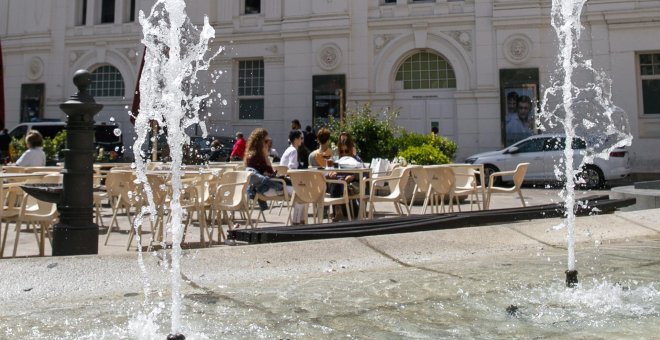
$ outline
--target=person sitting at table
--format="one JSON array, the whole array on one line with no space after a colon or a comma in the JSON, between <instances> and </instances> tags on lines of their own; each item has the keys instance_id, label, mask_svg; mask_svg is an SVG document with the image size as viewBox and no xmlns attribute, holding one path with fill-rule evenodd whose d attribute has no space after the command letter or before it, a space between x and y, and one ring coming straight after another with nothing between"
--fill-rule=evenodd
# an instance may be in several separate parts
<instances>
[{"instance_id":1,"label":"person sitting at table","mask_svg":"<svg viewBox=\"0 0 660 340\"><path fill-rule=\"evenodd\" d=\"M317 133L317 140L319 147L310 153L308 161L310 166L315 167L319 167L328 168L328 160L332 159L333 153L329 146L329 143L331 135L330 131L324 127L319 129Z\"/></svg>"},{"instance_id":2,"label":"person sitting at table","mask_svg":"<svg viewBox=\"0 0 660 340\"><path fill-rule=\"evenodd\" d=\"M332 161L333 153L329 146L330 139L331 135L330 130L324 127L319 129L317 133L317 140L319 144L319 148L310 153L309 160L310 166L315 167L327 168L332 167ZM325 178L333 179L337 178L337 173L333 171L325 173ZM349 182L353 180L353 176L345 177Z\"/></svg>"},{"instance_id":3,"label":"person sitting at table","mask_svg":"<svg viewBox=\"0 0 660 340\"><path fill-rule=\"evenodd\" d=\"M349 132L341 132L339 138L337 148L339 168L343 164L349 163L354 164L362 164L362 160L357 154L357 149ZM348 184L349 182L349 194L353 195L359 187L358 178L352 175L348 175L344 176L340 171L336 178L345 179ZM359 208L358 200L351 200L352 208L354 217L357 217L357 213ZM341 195L338 192L333 192L332 195L334 196ZM342 206L342 211L346 216L345 208L346 207Z\"/></svg>"},{"instance_id":4,"label":"person sitting at table","mask_svg":"<svg viewBox=\"0 0 660 340\"><path fill-rule=\"evenodd\" d=\"M276 177L276 172L273 168L268 156L268 144L267 140L270 139L267 130L260 128L256 128L250 135L247 142L244 162L247 171L252 173L248 190L248 194L250 198L254 198L257 192L267 197L277 196L283 193L284 188L281 182L271 180L271 177ZM258 204L262 210L266 210L268 207L265 201L258 200Z\"/></svg>"},{"instance_id":5,"label":"person sitting at table","mask_svg":"<svg viewBox=\"0 0 660 340\"><path fill-rule=\"evenodd\" d=\"M208 160L212 162L218 162L223 160L222 157L222 144L218 139L214 139L210 146L211 152Z\"/></svg>"},{"instance_id":6,"label":"person sitting at table","mask_svg":"<svg viewBox=\"0 0 660 340\"><path fill-rule=\"evenodd\" d=\"M289 147L285 151L282 156L280 161L280 165L285 166L290 169L298 169L300 165L298 158L298 150L303 141L303 133L299 130L291 130L289 134Z\"/></svg>"},{"instance_id":7,"label":"person sitting at table","mask_svg":"<svg viewBox=\"0 0 660 340\"><path fill-rule=\"evenodd\" d=\"M318 149L314 150L309 156L309 166L316 167L327 168L332 167L332 163L333 151L329 146L331 134L329 129L323 127L317 131L317 141L319 145ZM327 192L334 196L340 196L343 189L342 184L328 184ZM324 172L324 176L329 179L336 179L338 174L334 171ZM341 177L348 182L353 181L354 176L350 175ZM338 212L337 208L333 206L333 211ZM336 212L335 216L339 216Z\"/></svg>"},{"instance_id":8,"label":"person sitting at table","mask_svg":"<svg viewBox=\"0 0 660 340\"><path fill-rule=\"evenodd\" d=\"M43 137L38 131L34 130L30 130L27 134L25 139L28 150L25 151L16 162L16 166L22 166L26 167L33 166L46 166L46 156L43 150Z\"/></svg>"},{"instance_id":9,"label":"person sitting at table","mask_svg":"<svg viewBox=\"0 0 660 340\"><path fill-rule=\"evenodd\" d=\"M346 132L342 132L339 137L337 148L338 155L339 159L346 157L352 158L361 163L362 163L362 159L358 156L356 147L352 137L351 137L350 133Z\"/></svg>"},{"instance_id":10,"label":"person sitting at table","mask_svg":"<svg viewBox=\"0 0 660 340\"><path fill-rule=\"evenodd\" d=\"M279 162L280 160L280 156L278 152L272 145L272 139L268 138L266 141L268 148L269 152L268 153L268 157L272 159L272 162Z\"/></svg>"},{"instance_id":11,"label":"person sitting at table","mask_svg":"<svg viewBox=\"0 0 660 340\"><path fill-rule=\"evenodd\" d=\"M289 146L285 151L281 158L280 165L286 166L289 169L298 169L300 165L298 154L299 148L303 142L303 133L299 130L291 130L289 134ZM292 222L294 225L306 223L307 205L305 204L294 203ZM287 190L290 188L287 185ZM288 193L292 193L292 189L291 191Z\"/></svg>"}]
</instances>

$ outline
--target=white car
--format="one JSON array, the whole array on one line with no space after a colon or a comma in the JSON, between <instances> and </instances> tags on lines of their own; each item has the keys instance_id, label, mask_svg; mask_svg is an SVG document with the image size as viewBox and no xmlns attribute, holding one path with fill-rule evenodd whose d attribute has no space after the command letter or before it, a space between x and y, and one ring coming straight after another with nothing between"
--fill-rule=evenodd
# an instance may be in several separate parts
<instances>
[{"instance_id":1,"label":"white car","mask_svg":"<svg viewBox=\"0 0 660 340\"><path fill-rule=\"evenodd\" d=\"M484 164L485 178L489 177L492 172L514 170L519 163L530 163L525 178L525 182L551 182L561 180L555 174L555 167L560 164L563 157L566 138L564 135L550 135L546 134L532 136L522 140L502 150L482 153L471 156L466 159L466 163L477 164ZM618 148L609 153L609 159L595 158L592 164L586 164L578 175L584 182L582 186L589 189L599 188L603 186L606 181L623 178L629 175L631 171L628 151L624 148ZM581 138L575 138L573 145L575 152L574 163L576 170L581 162L585 153L587 144ZM507 181L511 179L506 177L502 180Z\"/></svg>"}]
</instances>

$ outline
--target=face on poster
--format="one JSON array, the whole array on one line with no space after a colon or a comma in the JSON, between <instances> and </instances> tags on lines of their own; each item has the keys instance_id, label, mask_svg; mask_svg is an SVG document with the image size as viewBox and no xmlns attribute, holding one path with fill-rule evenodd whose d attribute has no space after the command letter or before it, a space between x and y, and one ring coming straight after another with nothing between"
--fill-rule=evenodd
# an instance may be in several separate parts
<instances>
[{"instance_id":1,"label":"face on poster","mask_svg":"<svg viewBox=\"0 0 660 340\"><path fill-rule=\"evenodd\" d=\"M510 145L536 133L535 124L537 102L536 91L536 85L526 85L526 86L506 88L504 92L505 108L505 115L504 119L506 146Z\"/></svg>"}]
</instances>

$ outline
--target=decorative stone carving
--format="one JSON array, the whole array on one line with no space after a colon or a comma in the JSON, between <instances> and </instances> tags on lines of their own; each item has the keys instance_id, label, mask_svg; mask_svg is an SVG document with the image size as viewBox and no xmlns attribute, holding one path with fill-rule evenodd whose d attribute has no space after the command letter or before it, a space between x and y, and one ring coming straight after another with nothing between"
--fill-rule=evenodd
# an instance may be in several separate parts
<instances>
[{"instance_id":1,"label":"decorative stone carving","mask_svg":"<svg viewBox=\"0 0 660 340\"><path fill-rule=\"evenodd\" d=\"M374 36L374 49L377 55L391 40L393 40L395 36L396 35L389 34L383 34L379 35Z\"/></svg>"},{"instance_id":2,"label":"decorative stone carving","mask_svg":"<svg viewBox=\"0 0 660 340\"><path fill-rule=\"evenodd\" d=\"M274 44L270 46L265 49L273 54L277 54L278 52L278 46Z\"/></svg>"},{"instance_id":3,"label":"decorative stone carving","mask_svg":"<svg viewBox=\"0 0 660 340\"><path fill-rule=\"evenodd\" d=\"M131 48L132 49L128 49L128 52L127 50L126 54L129 59L130 60L134 62L136 61L138 56L138 52Z\"/></svg>"},{"instance_id":4,"label":"decorative stone carving","mask_svg":"<svg viewBox=\"0 0 660 340\"><path fill-rule=\"evenodd\" d=\"M335 44L331 43L327 43L322 46L319 51L317 57L317 62L319 67L327 71L332 70L336 68L341 64L342 56L341 49Z\"/></svg>"},{"instance_id":5,"label":"decorative stone carving","mask_svg":"<svg viewBox=\"0 0 660 340\"><path fill-rule=\"evenodd\" d=\"M73 51L69 53L69 66L73 66L73 65L78 59L82 54L84 52L78 51Z\"/></svg>"},{"instance_id":6,"label":"decorative stone carving","mask_svg":"<svg viewBox=\"0 0 660 340\"><path fill-rule=\"evenodd\" d=\"M35 81L39 79L43 75L44 65L44 64L41 58L36 56L31 58L27 66L27 76L30 80Z\"/></svg>"},{"instance_id":7,"label":"decorative stone carving","mask_svg":"<svg viewBox=\"0 0 660 340\"><path fill-rule=\"evenodd\" d=\"M503 45L503 50L505 58L510 62L514 64L521 64L526 62L529 58L531 54L531 48L532 44L530 39L526 36L522 34L518 34L510 36L506 39Z\"/></svg>"},{"instance_id":8,"label":"decorative stone carving","mask_svg":"<svg viewBox=\"0 0 660 340\"><path fill-rule=\"evenodd\" d=\"M456 41L467 51L471 51L472 47L471 35L469 31L453 31L448 34Z\"/></svg>"}]
</instances>

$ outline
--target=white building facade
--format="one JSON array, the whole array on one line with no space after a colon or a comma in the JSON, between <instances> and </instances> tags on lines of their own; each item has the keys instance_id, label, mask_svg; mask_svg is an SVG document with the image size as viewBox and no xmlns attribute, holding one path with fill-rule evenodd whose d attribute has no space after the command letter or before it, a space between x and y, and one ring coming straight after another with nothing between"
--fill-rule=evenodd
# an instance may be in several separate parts
<instances>
[{"instance_id":1,"label":"white building facade","mask_svg":"<svg viewBox=\"0 0 660 340\"><path fill-rule=\"evenodd\" d=\"M188 13L194 23L201 24L205 14L216 30L215 49L223 45L226 49L211 65L224 73L213 85L227 102L216 101L208 107L207 123L210 135L231 135L237 131L249 132L255 127L266 127L272 134L278 148L283 150L291 119L299 119L303 126L321 122L329 116L338 116L343 102L347 108L370 102L375 111L386 107L400 110L399 125L416 132L428 133L433 125L458 144L457 162L476 152L498 149L507 144L506 117L506 95L513 91L538 101L555 68L557 48L555 34L550 24L551 0L188 0ZM6 127L10 127L32 116L65 119L57 106L75 91L71 79L76 70L83 68L97 73L96 100L106 106L96 120L120 122L124 130L124 142L129 145L133 135L127 112L131 104L143 49L137 11L148 11L154 0L0 0L0 32L4 61ZM613 102L628 113L634 138L631 154L634 172L657 172L660 165L660 37L660 0L589 0L581 17L584 28L580 45L586 57L613 79Z\"/></svg>"}]
</instances>

